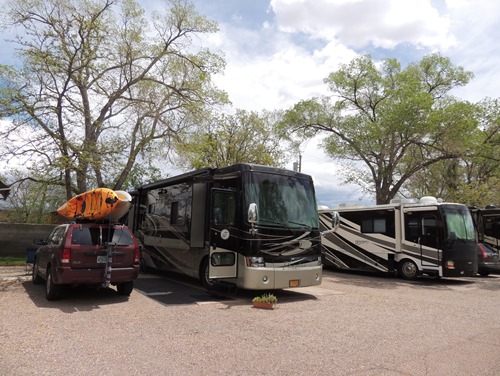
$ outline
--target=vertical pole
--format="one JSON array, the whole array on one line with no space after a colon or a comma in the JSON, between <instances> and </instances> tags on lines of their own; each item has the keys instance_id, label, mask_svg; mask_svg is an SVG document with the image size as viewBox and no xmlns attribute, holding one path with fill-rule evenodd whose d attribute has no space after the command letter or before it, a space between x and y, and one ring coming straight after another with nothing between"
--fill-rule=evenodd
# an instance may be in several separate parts
<instances>
[{"instance_id":1,"label":"vertical pole","mask_svg":"<svg viewBox=\"0 0 500 376\"><path fill-rule=\"evenodd\" d=\"M112 243L108 243L107 246L107 259L105 271L104 281L102 285L105 288L109 287L110 283L111 274L112 266L112 255L113 247Z\"/></svg>"}]
</instances>

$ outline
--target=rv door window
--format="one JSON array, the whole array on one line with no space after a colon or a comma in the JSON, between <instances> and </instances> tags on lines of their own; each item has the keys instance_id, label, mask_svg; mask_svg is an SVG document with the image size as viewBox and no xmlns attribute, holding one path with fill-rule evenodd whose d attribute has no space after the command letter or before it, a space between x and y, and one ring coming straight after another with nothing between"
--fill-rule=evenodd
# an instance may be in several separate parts
<instances>
[{"instance_id":1,"label":"rv door window","mask_svg":"<svg viewBox=\"0 0 500 376\"><path fill-rule=\"evenodd\" d=\"M420 244L435 248L437 247L437 220L435 216L424 216L422 219L422 234Z\"/></svg>"},{"instance_id":2,"label":"rv door window","mask_svg":"<svg viewBox=\"0 0 500 376\"><path fill-rule=\"evenodd\" d=\"M233 252L216 252L212 254L211 259L211 265L214 266L231 266L235 264L235 253Z\"/></svg>"},{"instance_id":3,"label":"rv door window","mask_svg":"<svg viewBox=\"0 0 500 376\"><path fill-rule=\"evenodd\" d=\"M235 195L233 192L215 192L213 196L212 221L217 225L229 225L233 226L235 223L235 212L236 208Z\"/></svg>"}]
</instances>

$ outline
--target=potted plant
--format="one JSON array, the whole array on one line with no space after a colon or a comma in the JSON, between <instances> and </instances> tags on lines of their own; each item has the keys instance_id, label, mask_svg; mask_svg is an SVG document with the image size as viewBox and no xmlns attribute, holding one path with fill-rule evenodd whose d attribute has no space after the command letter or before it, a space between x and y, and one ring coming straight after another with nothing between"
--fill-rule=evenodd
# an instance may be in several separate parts
<instances>
[{"instance_id":1,"label":"potted plant","mask_svg":"<svg viewBox=\"0 0 500 376\"><path fill-rule=\"evenodd\" d=\"M270 293L266 293L262 295L254 297L252 301L254 307L257 308L270 309L274 309L277 303L277 298L274 294Z\"/></svg>"}]
</instances>

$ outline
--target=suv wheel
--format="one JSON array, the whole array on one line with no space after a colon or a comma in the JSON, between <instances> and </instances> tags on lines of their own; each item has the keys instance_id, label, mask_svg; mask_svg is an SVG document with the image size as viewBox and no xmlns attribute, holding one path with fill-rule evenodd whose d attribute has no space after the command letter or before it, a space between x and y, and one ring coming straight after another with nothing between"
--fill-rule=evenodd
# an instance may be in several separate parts
<instances>
[{"instance_id":1,"label":"suv wheel","mask_svg":"<svg viewBox=\"0 0 500 376\"><path fill-rule=\"evenodd\" d=\"M128 296L132 293L134 284L133 281L128 281L130 282L121 283L117 285L117 290L118 294Z\"/></svg>"},{"instance_id":2,"label":"suv wheel","mask_svg":"<svg viewBox=\"0 0 500 376\"><path fill-rule=\"evenodd\" d=\"M35 260L32 270L32 282L34 285L38 285L43 283L43 280L38 273L38 269L36 259Z\"/></svg>"},{"instance_id":3,"label":"suv wheel","mask_svg":"<svg viewBox=\"0 0 500 376\"><path fill-rule=\"evenodd\" d=\"M51 267L49 266L47 269L46 291L46 299L50 301L56 300L60 299L61 291L62 287L61 286L54 283L53 280Z\"/></svg>"}]
</instances>

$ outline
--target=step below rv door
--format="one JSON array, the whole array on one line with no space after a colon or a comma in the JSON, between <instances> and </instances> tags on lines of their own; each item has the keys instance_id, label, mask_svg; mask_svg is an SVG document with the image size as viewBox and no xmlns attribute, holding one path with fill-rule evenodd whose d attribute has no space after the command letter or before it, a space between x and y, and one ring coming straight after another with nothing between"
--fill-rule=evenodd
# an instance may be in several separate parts
<instances>
[{"instance_id":1,"label":"step below rv door","mask_svg":"<svg viewBox=\"0 0 500 376\"><path fill-rule=\"evenodd\" d=\"M210 228L210 249L209 278L214 278L218 279L225 278L235 278L237 275L237 262L238 232L235 226L236 216L236 196L235 191L219 189L212 189L212 198Z\"/></svg>"}]
</instances>

